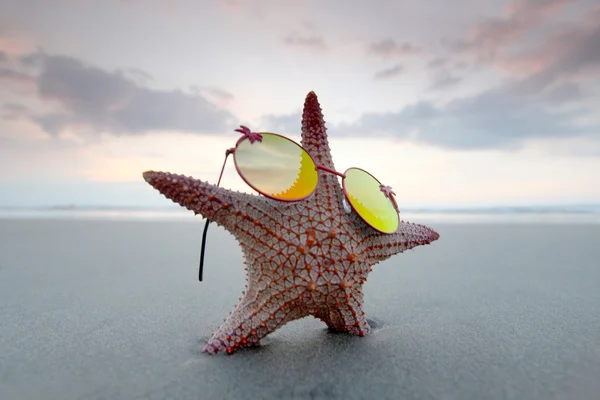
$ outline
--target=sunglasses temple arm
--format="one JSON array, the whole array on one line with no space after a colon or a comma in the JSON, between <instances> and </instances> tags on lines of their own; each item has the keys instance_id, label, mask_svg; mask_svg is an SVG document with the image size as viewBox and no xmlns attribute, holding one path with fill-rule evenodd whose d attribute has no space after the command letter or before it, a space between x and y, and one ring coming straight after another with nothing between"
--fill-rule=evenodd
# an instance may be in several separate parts
<instances>
[{"instance_id":1,"label":"sunglasses temple arm","mask_svg":"<svg viewBox=\"0 0 600 400\"><path fill-rule=\"evenodd\" d=\"M210 221L207 219L205 223L205 224L202 237L201 248L199 266L199 273L198 278L200 282L202 281L203 271L204 257L206 238L206 236Z\"/></svg>"},{"instance_id":2,"label":"sunglasses temple arm","mask_svg":"<svg viewBox=\"0 0 600 400\"><path fill-rule=\"evenodd\" d=\"M227 149L225 153L225 159L221 169L218 181L216 186L219 187L227 160L229 156L230 155L234 153L235 149L236 148L229 148L231 149Z\"/></svg>"},{"instance_id":3,"label":"sunglasses temple arm","mask_svg":"<svg viewBox=\"0 0 600 400\"><path fill-rule=\"evenodd\" d=\"M199 265L199 271L198 278L201 283L202 280L203 273L204 255L205 251L206 237L210 221L207 217L205 224L202 237L201 246L200 258ZM235 149L234 148L226 150L225 158L219 177L217 184L217 187L219 187L227 160L229 155L233 153Z\"/></svg>"}]
</instances>

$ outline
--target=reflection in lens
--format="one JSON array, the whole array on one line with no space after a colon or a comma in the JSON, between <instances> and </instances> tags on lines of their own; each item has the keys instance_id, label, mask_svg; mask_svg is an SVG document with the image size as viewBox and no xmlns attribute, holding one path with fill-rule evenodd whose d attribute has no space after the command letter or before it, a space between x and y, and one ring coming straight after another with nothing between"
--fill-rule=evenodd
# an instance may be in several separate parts
<instances>
[{"instance_id":1,"label":"reflection in lens","mask_svg":"<svg viewBox=\"0 0 600 400\"><path fill-rule=\"evenodd\" d=\"M239 143L234 153L234 159L237 169L244 180L256 190L267 196L282 200L298 200L308 197L317 187L318 175L314 162L306 151L296 143L284 137L269 133L262 133L262 142L256 141L252 143L247 139Z\"/></svg>"},{"instance_id":2,"label":"reflection in lens","mask_svg":"<svg viewBox=\"0 0 600 400\"><path fill-rule=\"evenodd\" d=\"M388 199L380 189L380 182L376 180L373 176L363 170L356 168L350 168L345 173L345 177L343 181L344 189L351 204L354 209L362 218L366 222L374 228L385 233L392 233L397 230L399 223L399 216L390 199Z\"/></svg>"}]
</instances>

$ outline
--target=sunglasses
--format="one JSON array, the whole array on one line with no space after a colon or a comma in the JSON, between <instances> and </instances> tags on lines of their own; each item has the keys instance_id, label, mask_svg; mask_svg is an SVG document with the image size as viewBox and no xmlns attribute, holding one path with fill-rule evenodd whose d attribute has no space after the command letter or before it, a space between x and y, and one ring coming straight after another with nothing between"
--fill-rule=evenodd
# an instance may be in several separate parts
<instances>
[{"instance_id":1,"label":"sunglasses","mask_svg":"<svg viewBox=\"0 0 600 400\"><path fill-rule=\"evenodd\" d=\"M371 174L359 168L350 168L342 173L316 163L307 151L297 143L283 136L272 133L257 133L244 126L234 130L242 134L235 147L227 150L217 185L219 187L228 156L232 154L237 172L248 185L264 196L278 201L293 202L308 198L314 193L318 185L320 171L334 174L342 178L342 186L344 195L343 206L347 213L354 211L363 221L378 232L389 234L396 231L400 222L398 206L394 198L395 194L390 187L382 184ZM199 273L199 282L202 278L206 235L210 220L206 219L201 246Z\"/></svg>"}]
</instances>

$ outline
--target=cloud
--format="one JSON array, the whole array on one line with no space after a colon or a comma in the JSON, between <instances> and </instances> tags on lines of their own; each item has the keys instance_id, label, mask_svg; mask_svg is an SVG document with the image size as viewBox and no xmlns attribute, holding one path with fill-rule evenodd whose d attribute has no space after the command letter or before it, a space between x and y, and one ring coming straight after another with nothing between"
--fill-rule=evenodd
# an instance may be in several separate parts
<instances>
[{"instance_id":1,"label":"cloud","mask_svg":"<svg viewBox=\"0 0 600 400\"><path fill-rule=\"evenodd\" d=\"M152 75L147 72L142 70L138 68L127 68L129 69L124 69L123 72L125 76L137 82L142 83L146 83L153 80L154 79Z\"/></svg>"},{"instance_id":2,"label":"cloud","mask_svg":"<svg viewBox=\"0 0 600 400\"><path fill-rule=\"evenodd\" d=\"M600 140L600 125L593 110L585 99L600 95L600 6L592 7L590 2L579 2L576 7L566 9L574 0L516 0L511 2L503 18L489 18L473 26L468 39L454 42L450 49L455 51L451 59L441 54L428 60L427 67L434 72L431 90L445 90L467 79L471 75L455 76L456 60L471 60L473 71L500 72L505 76L498 76L495 88L465 97L455 99L444 105L431 101L417 102L395 112L363 114L354 124L344 126L344 131L351 133L369 130L374 135L386 135L447 148L477 149L482 148L517 148L532 140L542 139L582 137ZM380 48L384 54L397 46L389 44Z\"/></svg>"},{"instance_id":3,"label":"cloud","mask_svg":"<svg viewBox=\"0 0 600 400\"><path fill-rule=\"evenodd\" d=\"M231 102L234 98L233 94L227 91L217 87L212 86L208 86L200 89L200 91L206 93L206 95L213 98L219 102L227 103Z\"/></svg>"},{"instance_id":4,"label":"cloud","mask_svg":"<svg viewBox=\"0 0 600 400\"><path fill-rule=\"evenodd\" d=\"M0 50L0 62L7 62L9 59L8 53L4 51Z\"/></svg>"},{"instance_id":5,"label":"cloud","mask_svg":"<svg viewBox=\"0 0 600 400\"><path fill-rule=\"evenodd\" d=\"M552 14L557 12L564 5L575 0L514 0L507 6L507 16L504 18L490 18L474 26L471 32L471 39L463 45L468 48L475 48L492 55L496 50L521 40L536 27L548 19Z\"/></svg>"},{"instance_id":6,"label":"cloud","mask_svg":"<svg viewBox=\"0 0 600 400\"><path fill-rule=\"evenodd\" d=\"M19 118L28 113L29 109L25 106L19 103L13 102L9 102L3 104L0 108L2 112L0 115L3 120L14 120Z\"/></svg>"},{"instance_id":7,"label":"cloud","mask_svg":"<svg viewBox=\"0 0 600 400\"><path fill-rule=\"evenodd\" d=\"M422 63L432 75L431 90L439 91L427 94L431 100L414 102L391 112L373 112L360 115L355 122L328 126L331 134L385 136L450 149L516 149L532 143L575 138L600 142L600 124L594 109L590 105L600 92L600 6L595 10L585 1L575 4L573 0L516 0L510 3L503 18L488 18L474 25L468 38L461 43L460 52L449 53L446 49L434 54L432 49L420 49L409 43L389 38L367 44L366 53L403 62L400 58L417 53L428 56ZM269 115L264 120L277 131L295 131L300 116L296 114ZM375 79L391 78L402 72L399 65L375 73ZM461 97L447 99L455 87L460 88ZM443 91L447 94L439 102L433 97ZM493 82L493 87L489 89L488 82ZM485 78L484 88L479 88Z\"/></svg>"},{"instance_id":8,"label":"cloud","mask_svg":"<svg viewBox=\"0 0 600 400\"><path fill-rule=\"evenodd\" d=\"M35 67L40 66L43 62L44 58L44 54L41 52L36 52L34 53L30 53L23 55L19 57L19 61L23 66L28 67Z\"/></svg>"},{"instance_id":9,"label":"cloud","mask_svg":"<svg viewBox=\"0 0 600 400\"><path fill-rule=\"evenodd\" d=\"M13 112L22 113L28 111L27 107L19 103L11 102L7 102L9 103L5 103L2 105L2 109L6 111Z\"/></svg>"},{"instance_id":10,"label":"cloud","mask_svg":"<svg viewBox=\"0 0 600 400\"><path fill-rule=\"evenodd\" d=\"M228 112L220 109L200 94L190 94L177 90L155 90L141 85L130 77L132 70L111 72L87 65L75 58L60 56L40 54L23 59L35 60L41 56L41 73L35 79L38 97L47 103L56 106L60 110L29 117L50 134L56 134L71 125L85 126L94 131L101 131L119 134L142 134L147 132L172 130L199 133L220 132L230 125L232 115ZM11 80L19 76L9 76Z\"/></svg>"},{"instance_id":11,"label":"cloud","mask_svg":"<svg viewBox=\"0 0 600 400\"><path fill-rule=\"evenodd\" d=\"M355 123L343 125L335 129L350 135L369 132L373 135L387 136L452 149L518 148L531 139L564 138L575 136L591 136L600 138L600 125L588 126L579 124L575 121L583 114L582 110L563 111L554 109L538 102L536 98L525 98L510 86L491 90L469 97L454 100L442 107L427 101L418 102L395 112L363 114Z\"/></svg>"},{"instance_id":12,"label":"cloud","mask_svg":"<svg viewBox=\"0 0 600 400\"><path fill-rule=\"evenodd\" d=\"M511 77L524 78L521 82L523 92L533 93L578 77L584 74L600 75L600 7L584 1L578 3L576 8L565 8L575 0L515 0L508 6L506 18L489 18L473 27L469 40L454 42L454 49L460 50L464 54L474 55L481 62L507 74ZM575 14L569 19L564 15L568 13Z\"/></svg>"},{"instance_id":13,"label":"cloud","mask_svg":"<svg viewBox=\"0 0 600 400\"><path fill-rule=\"evenodd\" d=\"M285 37L284 42L287 46L305 48L315 50L324 50L328 47L323 37L319 35L302 36L297 34L292 33Z\"/></svg>"},{"instance_id":14,"label":"cloud","mask_svg":"<svg viewBox=\"0 0 600 400\"><path fill-rule=\"evenodd\" d=\"M220 3L226 7L226 8L231 10L234 11L239 11L243 6L243 1L241 0L221 0Z\"/></svg>"},{"instance_id":15,"label":"cloud","mask_svg":"<svg viewBox=\"0 0 600 400\"><path fill-rule=\"evenodd\" d=\"M580 86L571 82L567 82L556 86L550 89L547 93L546 98L549 103L562 104L573 101L578 100L585 96Z\"/></svg>"},{"instance_id":16,"label":"cloud","mask_svg":"<svg viewBox=\"0 0 600 400\"><path fill-rule=\"evenodd\" d=\"M261 119L261 125L265 131L273 132L283 134L292 134L299 133L302 116L301 112L294 112L294 113L275 115L274 114L264 115Z\"/></svg>"},{"instance_id":17,"label":"cloud","mask_svg":"<svg viewBox=\"0 0 600 400\"><path fill-rule=\"evenodd\" d=\"M440 68L446 66L449 60L447 58L443 57L436 57L432 59L427 64L429 68L434 69Z\"/></svg>"},{"instance_id":18,"label":"cloud","mask_svg":"<svg viewBox=\"0 0 600 400\"><path fill-rule=\"evenodd\" d=\"M215 86L206 86L200 87L196 85L191 85L189 89L192 93L203 96L216 105L221 108L225 108L230 106L234 99L234 95L227 91Z\"/></svg>"},{"instance_id":19,"label":"cloud","mask_svg":"<svg viewBox=\"0 0 600 400\"><path fill-rule=\"evenodd\" d=\"M437 90L444 89L448 87L453 86L457 84L462 81L462 78L455 76L451 75L448 71L442 70L435 75L434 80L431 86L430 85L430 90Z\"/></svg>"},{"instance_id":20,"label":"cloud","mask_svg":"<svg viewBox=\"0 0 600 400\"><path fill-rule=\"evenodd\" d=\"M370 54L377 55L383 57L402 57L411 54L417 53L419 49L413 45L407 42L399 43L392 39L388 38L377 42L370 43L367 47L367 52Z\"/></svg>"},{"instance_id":21,"label":"cloud","mask_svg":"<svg viewBox=\"0 0 600 400\"><path fill-rule=\"evenodd\" d=\"M15 32L8 32L2 29L2 26L0 26L0 51L4 53L6 56L10 57L16 54L21 54L27 52L31 52L35 48L33 38L22 32L16 35Z\"/></svg>"},{"instance_id":22,"label":"cloud","mask_svg":"<svg viewBox=\"0 0 600 400\"><path fill-rule=\"evenodd\" d=\"M56 136L71 123L73 122L71 118L68 114L54 113L43 115L37 116L35 115L30 118L35 122L46 132L54 136Z\"/></svg>"},{"instance_id":23,"label":"cloud","mask_svg":"<svg viewBox=\"0 0 600 400\"><path fill-rule=\"evenodd\" d=\"M521 62L525 60L536 62L540 67L523 82L523 90L533 92L541 90L562 79L576 78L588 74L588 76L600 76L600 13L598 19L592 26L578 27L552 35L535 53L531 54L522 53L507 62Z\"/></svg>"},{"instance_id":24,"label":"cloud","mask_svg":"<svg viewBox=\"0 0 600 400\"><path fill-rule=\"evenodd\" d=\"M375 73L374 78L374 79L379 80L384 80L389 79L395 77L399 75L404 71L404 67L402 65L398 64L390 68L381 70Z\"/></svg>"},{"instance_id":25,"label":"cloud","mask_svg":"<svg viewBox=\"0 0 600 400\"><path fill-rule=\"evenodd\" d=\"M21 86L30 86L35 84L36 78L26 73L22 72L9 68L0 68L0 82L4 82Z\"/></svg>"}]
</instances>

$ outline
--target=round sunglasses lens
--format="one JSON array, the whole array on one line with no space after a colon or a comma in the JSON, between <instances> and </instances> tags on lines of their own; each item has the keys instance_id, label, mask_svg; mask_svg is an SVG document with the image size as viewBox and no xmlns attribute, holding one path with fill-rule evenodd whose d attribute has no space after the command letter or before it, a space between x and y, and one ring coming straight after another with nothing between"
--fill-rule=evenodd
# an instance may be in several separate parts
<instances>
[{"instance_id":1,"label":"round sunglasses lens","mask_svg":"<svg viewBox=\"0 0 600 400\"><path fill-rule=\"evenodd\" d=\"M234 160L237 170L245 181L256 190L269 197L290 201L303 199L310 195L316 188L318 179L318 174L313 160L305 150L293 141L278 135L267 133L260 133L262 137L262 142L256 141L252 143L247 139L239 143L234 153Z\"/></svg>"},{"instance_id":2,"label":"round sunglasses lens","mask_svg":"<svg viewBox=\"0 0 600 400\"><path fill-rule=\"evenodd\" d=\"M354 209L365 222L377 230L386 233L392 233L397 230L399 223L399 216L391 200L387 198L380 188L380 182L364 170L356 168L350 168L345 173L345 177L343 181L344 189L351 204Z\"/></svg>"}]
</instances>

